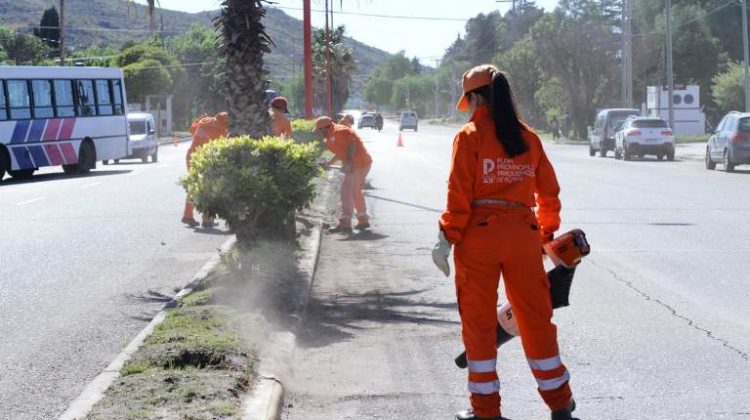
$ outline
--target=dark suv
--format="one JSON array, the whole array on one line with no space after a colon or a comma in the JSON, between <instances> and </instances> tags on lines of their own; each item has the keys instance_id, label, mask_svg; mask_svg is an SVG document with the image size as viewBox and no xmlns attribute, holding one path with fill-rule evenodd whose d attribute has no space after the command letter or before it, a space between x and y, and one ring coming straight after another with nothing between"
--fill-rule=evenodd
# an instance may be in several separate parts
<instances>
[{"instance_id":1,"label":"dark suv","mask_svg":"<svg viewBox=\"0 0 750 420\"><path fill-rule=\"evenodd\" d=\"M706 149L705 164L707 169L711 170L715 169L717 162L722 163L726 172L733 172L736 165L746 164L750 164L750 113L741 113L736 111L732 111L725 116L718 125L714 134L709 138Z\"/></svg>"}]
</instances>

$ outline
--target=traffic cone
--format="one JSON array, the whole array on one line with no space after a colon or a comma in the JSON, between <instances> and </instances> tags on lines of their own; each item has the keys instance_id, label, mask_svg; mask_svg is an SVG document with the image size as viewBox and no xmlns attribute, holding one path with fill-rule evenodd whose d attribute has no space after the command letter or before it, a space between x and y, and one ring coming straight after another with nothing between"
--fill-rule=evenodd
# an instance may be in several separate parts
<instances>
[{"instance_id":1,"label":"traffic cone","mask_svg":"<svg viewBox=\"0 0 750 420\"><path fill-rule=\"evenodd\" d=\"M176 134L173 134L173 146L176 147L178 146L178 140Z\"/></svg>"},{"instance_id":2,"label":"traffic cone","mask_svg":"<svg viewBox=\"0 0 750 420\"><path fill-rule=\"evenodd\" d=\"M397 143L397 147L404 147L404 146L401 133L399 133L399 135Z\"/></svg>"}]
</instances>

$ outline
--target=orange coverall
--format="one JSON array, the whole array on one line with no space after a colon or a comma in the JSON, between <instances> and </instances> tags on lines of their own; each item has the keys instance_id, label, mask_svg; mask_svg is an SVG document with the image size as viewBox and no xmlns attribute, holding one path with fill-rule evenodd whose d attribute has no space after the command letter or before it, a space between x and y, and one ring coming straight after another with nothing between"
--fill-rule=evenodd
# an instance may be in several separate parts
<instances>
[{"instance_id":1,"label":"orange coverall","mask_svg":"<svg viewBox=\"0 0 750 420\"><path fill-rule=\"evenodd\" d=\"M197 119L192 123L190 129L193 139L186 155L186 161L188 169L190 168L191 156L198 148L211 141L227 135L228 131L228 121L225 119L222 120L215 117L205 116ZM183 215L183 219L193 219L194 205L186 198ZM204 223L210 219L205 215L202 216Z\"/></svg>"},{"instance_id":2,"label":"orange coverall","mask_svg":"<svg viewBox=\"0 0 750 420\"><path fill-rule=\"evenodd\" d=\"M286 115L282 112L274 108L270 108L269 113L272 120L272 135L282 137L291 140L293 137L293 132L291 124L289 120Z\"/></svg>"},{"instance_id":3,"label":"orange coverall","mask_svg":"<svg viewBox=\"0 0 750 420\"><path fill-rule=\"evenodd\" d=\"M359 225L369 223L363 191L365 181L371 167L372 159L357 134L351 129L345 126L333 123L326 138L326 147L344 164L343 169L345 174L341 192L342 213L339 222L339 226L347 228L351 227L351 220L355 209Z\"/></svg>"},{"instance_id":4,"label":"orange coverall","mask_svg":"<svg viewBox=\"0 0 750 420\"><path fill-rule=\"evenodd\" d=\"M539 393L552 411L568 408L572 395L568 382L569 375L559 356L556 327L551 321L552 309L549 286L542 259L542 238L547 237L559 228L560 218L559 186L553 169L536 134L525 126L522 132L528 151L511 159L496 138L493 121L486 106L478 109L470 121L459 131L454 141L446 211L442 214L439 223L448 241L454 245L455 279L458 304L462 326L462 335L469 362L468 384L472 408L478 417L500 416L500 384L496 369L497 350L495 346L499 277L503 277L506 293L516 317L527 361L537 382ZM494 205L475 201L488 199L512 201L512 205Z\"/></svg>"}]
</instances>

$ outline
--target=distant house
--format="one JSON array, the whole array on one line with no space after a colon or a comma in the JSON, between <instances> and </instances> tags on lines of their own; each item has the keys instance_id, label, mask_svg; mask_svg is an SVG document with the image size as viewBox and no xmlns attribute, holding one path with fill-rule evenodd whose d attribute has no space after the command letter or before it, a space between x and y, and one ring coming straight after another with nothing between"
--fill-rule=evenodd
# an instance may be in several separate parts
<instances>
[{"instance_id":1,"label":"distant house","mask_svg":"<svg viewBox=\"0 0 750 420\"><path fill-rule=\"evenodd\" d=\"M675 86L672 99L674 116L674 125L673 129L676 135L700 135L705 134L705 113L702 111L700 103L700 87L696 85L689 85L685 86ZM647 104L648 114L652 116L659 116L665 120L669 118L669 94L667 86L647 86Z\"/></svg>"}]
</instances>

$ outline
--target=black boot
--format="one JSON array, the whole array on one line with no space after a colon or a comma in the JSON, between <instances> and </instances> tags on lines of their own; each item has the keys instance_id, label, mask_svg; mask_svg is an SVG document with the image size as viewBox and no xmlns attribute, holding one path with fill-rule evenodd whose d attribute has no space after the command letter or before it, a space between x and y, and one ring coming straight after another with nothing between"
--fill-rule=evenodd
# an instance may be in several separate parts
<instances>
[{"instance_id":1,"label":"black boot","mask_svg":"<svg viewBox=\"0 0 750 420\"><path fill-rule=\"evenodd\" d=\"M510 420L501 416L493 417L479 417L474 415L473 409L467 409L469 410L464 410L456 414L456 420Z\"/></svg>"},{"instance_id":2,"label":"black boot","mask_svg":"<svg viewBox=\"0 0 750 420\"><path fill-rule=\"evenodd\" d=\"M580 420L572 416L572 412L575 410L576 406L575 401L571 399L571 405L569 409L564 409L555 411L551 413L551 420Z\"/></svg>"}]
</instances>

